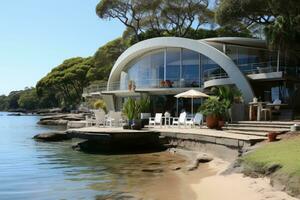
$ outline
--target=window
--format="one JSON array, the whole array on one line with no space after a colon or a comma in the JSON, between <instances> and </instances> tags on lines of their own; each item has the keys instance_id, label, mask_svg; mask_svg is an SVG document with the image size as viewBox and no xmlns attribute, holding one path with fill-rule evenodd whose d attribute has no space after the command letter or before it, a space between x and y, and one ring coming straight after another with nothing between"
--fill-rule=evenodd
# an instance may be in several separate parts
<instances>
[{"instance_id":1,"label":"window","mask_svg":"<svg viewBox=\"0 0 300 200\"><path fill-rule=\"evenodd\" d=\"M199 53L190 50L184 49L182 51L182 76L181 78L183 87L199 87L200 85L200 77L199 58Z\"/></svg>"}]
</instances>

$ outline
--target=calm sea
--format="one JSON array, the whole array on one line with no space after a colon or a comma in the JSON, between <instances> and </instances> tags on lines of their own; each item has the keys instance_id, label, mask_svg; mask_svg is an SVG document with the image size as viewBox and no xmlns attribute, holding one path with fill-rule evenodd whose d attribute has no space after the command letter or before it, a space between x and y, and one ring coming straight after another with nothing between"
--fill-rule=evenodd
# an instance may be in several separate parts
<instances>
[{"instance_id":1,"label":"calm sea","mask_svg":"<svg viewBox=\"0 0 300 200\"><path fill-rule=\"evenodd\" d=\"M87 154L72 150L71 146L74 140L65 142L50 143L36 142L32 138L35 134L52 130L50 128L37 125L39 117L35 116L7 116L7 113L0 113L0 200L29 199L47 200L62 199L132 199L136 193L142 192L142 186L152 181L154 182L159 179L162 175L161 173L152 173L148 170L144 170L152 167L164 169L173 163L184 162L177 158L173 158L169 155L165 153L156 153L132 155L107 155Z\"/></svg>"}]
</instances>

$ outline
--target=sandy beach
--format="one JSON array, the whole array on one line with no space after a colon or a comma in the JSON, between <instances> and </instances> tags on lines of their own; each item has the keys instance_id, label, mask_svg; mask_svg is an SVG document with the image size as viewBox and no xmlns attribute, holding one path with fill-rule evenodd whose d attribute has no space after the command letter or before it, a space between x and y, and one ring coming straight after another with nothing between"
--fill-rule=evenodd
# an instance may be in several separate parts
<instances>
[{"instance_id":1,"label":"sandy beach","mask_svg":"<svg viewBox=\"0 0 300 200\"><path fill-rule=\"evenodd\" d=\"M226 175L221 174L229 167L230 163L229 162L216 158L209 163L201 164L195 171L188 171L184 168L175 171L171 170L163 174L160 179L155 182L149 182L140 187L142 192L138 195L138 199L165 200L233 200L298 200L281 191L278 191L271 186L268 178L255 178L246 177L242 174L238 173L234 173Z\"/></svg>"},{"instance_id":2,"label":"sandy beach","mask_svg":"<svg viewBox=\"0 0 300 200\"><path fill-rule=\"evenodd\" d=\"M229 166L229 163L221 160L216 159L209 164L209 168L218 172L215 175L207 177L202 178L198 183L191 183L190 186L196 195L195 199L200 200L258 200L298 200L290 196L284 192L275 190L270 184L270 180L267 178L254 178L246 177L242 174L236 173L225 175L220 174Z\"/></svg>"}]
</instances>

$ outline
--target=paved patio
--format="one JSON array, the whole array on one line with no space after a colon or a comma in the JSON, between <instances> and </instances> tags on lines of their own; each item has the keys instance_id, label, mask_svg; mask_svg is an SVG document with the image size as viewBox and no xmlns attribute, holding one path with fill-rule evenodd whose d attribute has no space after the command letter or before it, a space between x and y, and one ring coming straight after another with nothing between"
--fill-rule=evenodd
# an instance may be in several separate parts
<instances>
[{"instance_id":1,"label":"paved patio","mask_svg":"<svg viewBox=\"0 0 300 200\"><path fill-rule=\"evenodd\" d=\"M197 127L195 128L172 128L162 127L156 126L158 127L147 127L144 129L139 131L135 130L124 130L123 128L103 127L88 127L76 129L69 129L68 133L76 137L88 139L97 139L113 137L122 137L127 138L140 136L150 134L159 134L164 137L175 140L187 140L196 142L216 144L221 145L228 146L236 148L241 148L246 146L250 146L258 142L262 141L267 138L263 136L249 135L230 133L223 131Z\"/></svg>"}]
</instances>

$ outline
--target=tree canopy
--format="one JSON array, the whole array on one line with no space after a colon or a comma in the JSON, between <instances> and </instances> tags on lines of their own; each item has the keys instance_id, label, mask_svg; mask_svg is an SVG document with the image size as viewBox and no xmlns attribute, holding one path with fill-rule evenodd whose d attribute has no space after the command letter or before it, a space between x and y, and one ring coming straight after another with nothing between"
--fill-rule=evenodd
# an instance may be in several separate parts
<instances>
[{"instance_id":1,"label":"tree canopy","mask_svg":"<svg viewBox=\"0 0 300 200\"><path fill-rule=\"evenodd\" d=\"M217 22L221 24L221 25L232 24L237 22L241 22L247 26L249 26L255 23L263 25L265 28L265 32L270 48L276 49L280 49L284 51L294 52L298 52L299 56L300 44L300 2L297 0L221 0L217 10L216 15Z\"/></svg>"},{"instance_id":2,"label":"tree canopy","mask_svg":"<svg viewBox=\"0 0 300 200\"><path fill-rule=\"evenodd\" d=\"M209 0L157 0L149 1L127 0L101 0L96 8L96 12L99 17L103 19L117 19L127 27L127 31L133 32L137 41L141 41L141 34L149 30L161 36L161 31L164 31L175 36L181 37L185 37L193 26L197 30L203 25L212 22L214 16L212 11L208 9Z\"/></svg>"}]
</instances>

